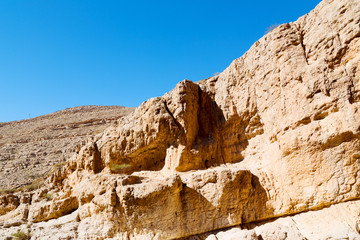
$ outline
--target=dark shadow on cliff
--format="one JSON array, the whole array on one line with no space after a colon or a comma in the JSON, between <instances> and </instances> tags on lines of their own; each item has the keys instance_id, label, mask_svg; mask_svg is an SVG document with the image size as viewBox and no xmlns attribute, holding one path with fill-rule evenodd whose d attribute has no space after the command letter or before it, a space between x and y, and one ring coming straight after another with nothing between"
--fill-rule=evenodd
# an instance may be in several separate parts
<instances>
[{"instance_id":1,"label":"dark shadow on cliff","mask_svg":"<svg viewBox=\"0 0 360 240\"><path fill-rule=\"evenodd\" d=\"M125 132L120 134L119 139L110 152L111 164L119 166L128 166L120 170L125 173L129 173L146 170L157 171L164 167L168 148L180 149L175 155L180 159L178 165L174 168L178 171L183 171L203 169L220 165L226 163L234 163L242 161L245 157L241 154L249 144L249 139L263 132L261 122L256 110L239 113L235 111L233 116L226 118L223 111L209 93L201 89L199 85L187 80L179 83L172 93L145 103L143 112L147 111L146 118L142 122L142 112L138 113L141 126L132 126L135 131L133 138L129 138ZM139 144L134 145L135 139L139 139ZM149 123L149 119L155 121ZM112 171L116 174L120 171ZM136 129L141 130L136 133Z\"/></svg>"},{"instance_id":2,"label":"dark shadow on cliff","mask_svg":"<svg viewBox=\"0 0 360 240\"><path fill-rule=\"evenodd\" d=\"M211 96L211 94L203 90L198 85L198 102L195 104L198 105L197 116L192 124L196 124L198 128L194 142L186 146L196 152L197 152L196 157L201 163L196 164L200 169L204 169L226 163L234 163L242 161L244 157L241 152L248 146L248 139L252 137L247 132L250 122L257 113L245 112L240 116L236 114L227 119L225 118L223 110L218 105L215 100ZM180 124L176 124L181 128L181 132L187 132L185 130Z\"/></svg>"},{"instance_id":3,"label":"dark shadow on cliff","mask_svg":"<svg viewBox=\"0 0 360 240\"><path fill-rule=\"evenodd\" d=\"M185 209L190 215L194 212L193 208L200 206L200 209L195 211L205 212L203 214L205 221L201 229L196 229L197 226L191 226L184 229L185 234L186 233L192 232L194 235L178 239L189 239L204 239L212 234L229 229L232 227L249 222L256 221L256 219L265 217L266 214L272 214L272 209L266 209L266 203L268 199L265 189L262 187L258 177L254 175L249 170L239 171L233 180L231 180L225 184L223 191L216 206L210 202L196 190L185 186L183 189L183 200L185 203L189 199L198 199L189 206L184 203ZM205 223L207 227L203 227Z\"/></svg>"}]
</instances>

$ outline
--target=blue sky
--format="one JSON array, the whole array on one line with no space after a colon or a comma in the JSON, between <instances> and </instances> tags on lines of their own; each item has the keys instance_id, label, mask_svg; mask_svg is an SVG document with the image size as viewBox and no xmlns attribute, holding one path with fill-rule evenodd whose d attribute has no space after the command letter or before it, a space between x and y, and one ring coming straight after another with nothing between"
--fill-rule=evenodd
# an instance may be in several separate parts
<instances>
[{"instance_id":1,"label":"blue sky","mask_svg":"<svg viewBox=\"0 0 360 240\"><path fill-rule=\"evenodd\" d=\"M147 1L83 0L1 0L0 8L0 122L12 121L34 117L71 107L86 105L118 105L136 107L142 102L152 97L160 96L169 91L181 80L186 79L197 81L211 76L215 73L223 71L232 61L245 53L255 41L262 37L270 25L294 21L314 8L321 1L317 0L291 1L287 0L270 1L200 0Z\"/></svg>"}]
</instances>

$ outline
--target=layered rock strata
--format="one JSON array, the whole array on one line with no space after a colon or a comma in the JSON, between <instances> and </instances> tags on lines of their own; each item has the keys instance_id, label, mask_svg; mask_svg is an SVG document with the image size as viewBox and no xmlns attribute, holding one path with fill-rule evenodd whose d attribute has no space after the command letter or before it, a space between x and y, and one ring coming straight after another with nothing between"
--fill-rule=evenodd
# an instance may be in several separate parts
<instances>
[{"instance_id":1,"label":"layered rock strata","mask_svg":"<svg viewBox=\"0 0 360 240\"><path fill-rule=\"evenodd\" d=\"M67 222L59 225L66 235L70 227L76 239L176 239L238 225L246 226L251 223L320 209L339 203L348 202L355 210L360 196L360 70L360 2L356 0L324 0L312 11L295 22L281 25L255 43L245 55L235 61L220 75L196 83L186 80L181 82L170 92L163 96L146 101L131 114L92 139L67 161L66 166L48 178L46 186L28 195L6 195L1 198L2 214L0 220L5 231L14 226L38 226L45 221L54 225L56 220ZM250 232L238 231L238 236L247 235L247 239L274 239L264 226ZM277 232L298 239L318 239L326 235L307 234L303 231L294 232L290 227ZM358 232L359 214L354 214L349 222L352 235ZM222 239L220 234L212 234L210 239ZM38 234L37 230L30 228L29 233ZM337 231L328 236L336 238Z\"/></svg>"},{"instance_id":2,"label":"layered rock strata","mask_svg":"<svg viewBox=\"0 0 360 240\"><path fill-rule=\"evenodd\" d=\"M201 239L212 240L228 240L251 239L255 240L260 239L272 239L281 240L290 239L295 240L318 239L351 239L355 240L360 239L360 223L359 219L360 209L360 201L358 200L331 205L330 207L319 210L300 213L293 216L281 217L276 219L247 224L220 231L209 232L204 234L189 237L188 240L197 240Z\"/></svg>"}]
</instances>

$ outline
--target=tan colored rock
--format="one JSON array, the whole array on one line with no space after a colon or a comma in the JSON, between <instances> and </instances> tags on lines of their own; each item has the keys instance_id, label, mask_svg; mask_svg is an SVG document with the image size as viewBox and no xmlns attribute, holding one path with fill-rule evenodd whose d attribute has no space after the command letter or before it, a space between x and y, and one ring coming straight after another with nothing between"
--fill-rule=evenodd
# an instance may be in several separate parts
<instances>
[{"instance_id":1,"label":"tan colored rock","mask_svg":"<svg viewBox=\"0 0 360 240\"><path fill-rule=\"evenodd\" d=\"M29 212L28 208L29 208L28 204L20 204L15 210L11 211L10 210L7 214L3 215L0 216L0 222L2 223L0 226L1 227L7 228L15 226L18 226L27 222L28 216L28 212Z\"/></svg>"},{"instance_id":2,"label":"tan colored rock","mask_svg":"<svg viewBox=\"0 0 360 240\"><path fill-rule=\"evenodd\" d=\"M104 170L115 173L129 173L142 170L167 170L186 171L194 169L202 169L228 162L235 162L242 159L229 158L224 159L221 152L226 152L226 147L221 147L223 140L220 133L222 130L229 131L232 126L222 129L223 119L221 111L207 93L201 90L197 84L186 80L179 83L173 90L162 97L151 99L145 102L128 117L123 119L121 124L114 128L109 128L100 139L93 143L89 143L87 147L80 150L79 154L74 161L77 165L71 169L85 169L96 173ZM123 169L117 169L116 166L129 165ZM98 160L94 160L93 154L99 155ZM102 166L95 170L92 164ZM238 124L244 123L242 119ZM100 152L95 154L96 150Z\"/></svg>"},{"instance_id":3,"label":"tan colored rock","mask_svg":"<svg viewBox=\"0 0 360 240\"><path fill-rule=\"evenodd\" d=\"M254 44L244 56L236 60L219 76L200 82L201 87L207 91L211 91L216 102L223 111L225 119L229 120L252 110L257 112L264 129L263 133L247 140L245 151L240 151L244 158L241 164L259 178L261 184L269 195L269 201L274 209L274 215L283 215L320 207L345 200L359 197L360 181L358 177L359 167L359 137L360 125L359 102L357 98L359 77L360 45L359 37L360 7L358 1L324 1L311 12L294 23L284 24L277 28Z\"/></svg>"},{"instance_id":4,"label":"tan colored rock","mask_svg":"<svg viewBox=\"0 0 360 240\"><path fill-rule=\"evenodd\" d=\"M359 200L332 205L334 206L320 210L301 213L294 216L284 217L269 221L245 225L233 228L229 230L210 233L192 237L188 240L199 239L203 239L210 240L214 239L219 240L240 239L259 240L257 239L272 240L280 240L291 239L295 240L316 239L351 239L355 240L360 239L359 223L360 205L360 201Z\"/></svg>"},{"instance_id":5,"label":"tan colored rock","mask_svg":"<svg viewBox=\"0 0 360 240\"><path fill-rule=\"evenodd\" d=\"M55 201L48 202L44 204L43 202L35 203L31 205L29 211L28 216L28 220L32 222L38 222L56 218L66 215L72 212L78 208L78 202L76 198L74 197L71 197L67 198Z\"/></svg>"},{"instance_id":6,"label":"tan colored rock","mask_svg":"<svg viewBox=\"0 0 360 240\"><path fill-rule=\"evenodd\" d=\"M51 240L58 239L56 240L74 239L78 239L78 235L77 231L79 223L77 220L77 211L57 219L37 223L33 223L30 225L24 223L20 225L11 227L0 227L0 239L3 240L7 239L11 240L13 239L12 234L19 232L22 232L27 234L33 239Z\"/></svg>"},{"instance_id":7,"label":"tan colored rock","mask_svg":"<svg viewBox=\"0 0 360 240\"><path fill-rule=\"evenodd\" d=\"M20 200L18 196L11 194L7 194L9 195L1 196L0 197L0 215L6 214L6 213L15 209L19 206L20 202Z\"/></svg>"}]
</instances>

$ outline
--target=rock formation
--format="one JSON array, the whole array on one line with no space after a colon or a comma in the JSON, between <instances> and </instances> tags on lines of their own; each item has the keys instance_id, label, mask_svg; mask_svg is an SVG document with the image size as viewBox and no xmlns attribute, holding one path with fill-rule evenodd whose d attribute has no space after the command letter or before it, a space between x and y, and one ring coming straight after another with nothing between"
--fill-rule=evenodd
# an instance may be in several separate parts
<instances>
[{"instance_id":1,"label":"rock formation","mask_svg":"<svg viewBox=\"0 0 360 240\"><path fill-rule=\"evenodd\" d=\"M295 22L281 25L256 42L245 55L233 61L230 66L217 76L194 83L185 79L164 96L148 100L139 106L135 111L87 142L78 152L69 159L64 167L50 176L43 187L34 192L3 195L0 200L0 233L7 235L17 230L28 232L36 239L72 238L81 239L175 239L179 238L208 239L359 239L360 203L360 39L360 2L356 0L324 0L312 11ZM329 229L332 226L346 226Z\"/></svg>"}]
</instances>

